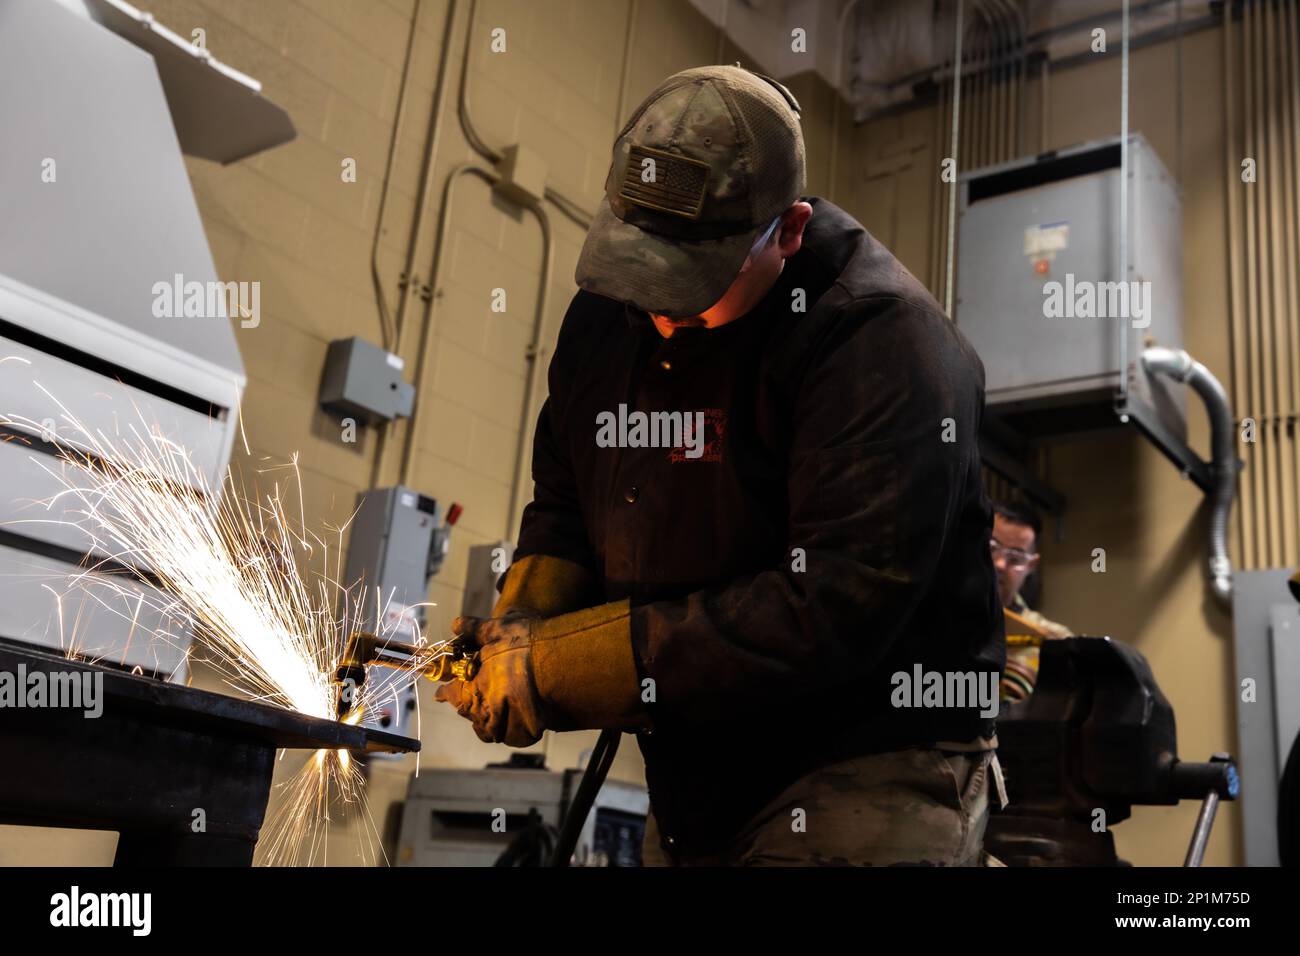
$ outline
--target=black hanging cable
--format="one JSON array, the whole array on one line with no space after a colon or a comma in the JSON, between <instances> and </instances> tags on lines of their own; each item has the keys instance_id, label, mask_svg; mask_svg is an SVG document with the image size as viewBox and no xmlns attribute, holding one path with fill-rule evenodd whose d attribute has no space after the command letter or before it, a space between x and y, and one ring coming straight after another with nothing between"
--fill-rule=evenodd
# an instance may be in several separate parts
<instances>
[{"instance_id":1,"label":"black hanging cable","mask_svg":"<svg viewBox=\"0 0 1300 956\"><path fill-rule=\"evenodd\" d=\"M568 866L580 835L596 796L602 786L616 755L621 737L621 730L602 730L576 793L566 815L561 832L549 865L558 868Z\"/></svg>"}]
</instances>

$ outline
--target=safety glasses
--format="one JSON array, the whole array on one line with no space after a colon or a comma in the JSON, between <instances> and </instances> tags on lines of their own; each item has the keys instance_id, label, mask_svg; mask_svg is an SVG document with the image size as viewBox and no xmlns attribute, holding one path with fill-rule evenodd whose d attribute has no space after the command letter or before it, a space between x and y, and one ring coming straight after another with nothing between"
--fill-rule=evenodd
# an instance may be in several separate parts
<instances>
[{"instance_id":1,"label":"safety glasses","mask_svg":"<svg viewBox=\"0 0 1300 956\"><path fill-rule=\"evenodd\" d=\"M739 273L745 273L751 266L754 258L765 246L773 233L782 220L783 216L777 216L752 245L744 264Z\"/></svg>"},{"instance_id":2,"label":"safety glasses","mask_svg":"<svg viewBox=\"0 0 1300 956\"><path fill-rule=\"evenodd\" d=\"M1016 570L1027 568L1038 555L1020 549L1004 546L994 538L989 541L991 554L994 559L1000 556L1004 557L1009 568Z\"/></svg>"}]
</instances>

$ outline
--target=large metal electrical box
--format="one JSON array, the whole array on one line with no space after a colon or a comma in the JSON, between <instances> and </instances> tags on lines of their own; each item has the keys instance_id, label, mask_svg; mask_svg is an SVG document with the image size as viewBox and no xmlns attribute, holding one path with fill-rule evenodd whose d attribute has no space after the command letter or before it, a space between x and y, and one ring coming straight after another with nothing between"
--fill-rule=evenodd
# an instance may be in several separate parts
<instances>
[{"instance_id":1,"label":"large metal electrical box","mask_svg":"<svg viewBox=\"0 0 1300 956\"><path fill-rule=\"evenodd\" d=\"M430 579L438 572L450 548L450 530L461 510L455 503L445 511L434 499L402 485L363 492L352 524L344 581L352 589L349 627L409 643L421 638L426 626L426 609ZM411 683L405 675L374 667L368 678L380 706L362 721L405 736L416 704L413 687L385 697L384 688L398 688Z\"/></svg>"},{"instance_id":2,"label":"large metal electrical box","mask_svg":"<svg viewBox=\"0 0 1300 956\"><path fill-rule=\"evenodd\" d=\"M1179 441L1185 437L1185 391L1152 379L1141 366L1140 355L1146 345L1182 348L1181 207L1176 185L1144 137L1134 133L1129 140L1128 265L1120 264L1120 142L1119 137L965 173L960 184L956 321L980 356L986 371L986 400L991 413L1026 434L1055 434L1115 424L1120 377L1127 374L1131 403Z\"/></svg>"},{"instance_id":3,"label":"large metal electrical box","mask_svg":"<svg viewBox=\"0 0 1300 956\"><path fill-rule=\"evenodd\" d=\"M1300 697L1293 692L1300 683L1300 608L1287 585L1293 569L1236 570L1233 580L1233 634L1235 651L1237 750L1242 786L1242 825L1245 861L1248 866L1279 866L1278 824L1279 786L1291 747L1300 731Z\"/></svg>"}]
</instances>

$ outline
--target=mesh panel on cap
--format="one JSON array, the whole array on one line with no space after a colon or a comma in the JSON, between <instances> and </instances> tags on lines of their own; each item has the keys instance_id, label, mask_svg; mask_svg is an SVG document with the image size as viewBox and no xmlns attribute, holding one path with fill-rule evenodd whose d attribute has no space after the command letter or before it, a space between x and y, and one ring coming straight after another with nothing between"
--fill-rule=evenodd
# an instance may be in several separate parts
<instances>
[{"instance_id":1,"label":"mesh panel on cap","mask_svg":"<svg viewBox=\"0 0 1300 956\"><path fill-rule=\"evenodd\" d=\"M754 167L750 182L752 207L756 218L775 216L801 195L805 185L805 164L803 139L797 120L784 99L776 92L758 79L750 95L737 95L731 88L726 91L753 139L754 147L748 151Z\"/></svg>"}]
</instances>

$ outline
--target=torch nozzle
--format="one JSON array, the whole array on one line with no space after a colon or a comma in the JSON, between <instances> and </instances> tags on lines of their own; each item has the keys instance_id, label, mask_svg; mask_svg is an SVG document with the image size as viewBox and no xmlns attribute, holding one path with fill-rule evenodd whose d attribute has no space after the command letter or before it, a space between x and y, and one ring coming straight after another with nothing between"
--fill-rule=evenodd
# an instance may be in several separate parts
<instances>
[{"instance_id":1,"label":"torch nozzle","mask_svg":"<svg viewBox=\"0 0 1300 956\"><path fill-rule=\"evenodd\" d=\"M338 689L338 719L346 717L356 703L365 680L368 667L377 665L399 670L417 671L422 676L437 682L472 679L477 670L477 663L473 651L458 641L449 642L433 648L382 638L366 632L354 632L349 638L336 671L334 682Z\"/></svg>"}]
</instances>

